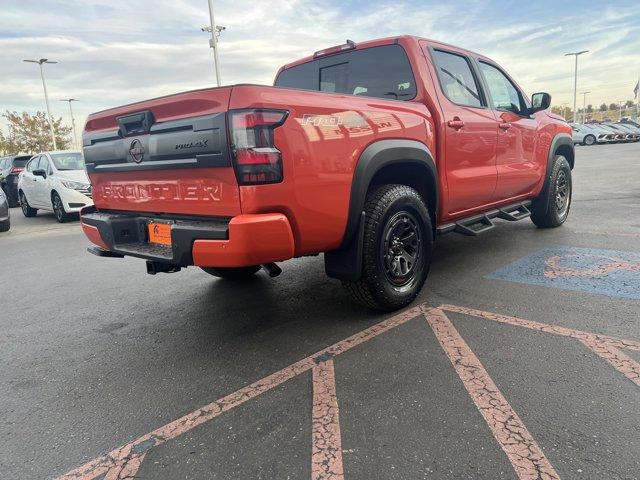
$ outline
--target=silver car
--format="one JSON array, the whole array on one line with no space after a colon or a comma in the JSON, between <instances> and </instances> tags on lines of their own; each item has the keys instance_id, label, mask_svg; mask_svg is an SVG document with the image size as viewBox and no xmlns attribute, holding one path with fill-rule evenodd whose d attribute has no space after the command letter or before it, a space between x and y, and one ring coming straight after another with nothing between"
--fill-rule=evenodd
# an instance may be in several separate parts
<instances>
[{"instance_id":1,"label":"silver car","mask_svg":"<svg viewBox=\"0 0 640 480\"><path fill-rule=\"evenodd\" d=\"M588 145L592 145L598 142L598 134L591 129L586 125L570 123L572 130L572 138L574 144Z\"/></svg>"},{"instance_id":2,"label":"silver car","mask_svg":"<svg viewBox=\"0 0 640 480\"><path fill-rule=\"evenodd\" d=\"M10 228L10 213L8 200L3 190L0 188L0 232L7 232Z\"/></svg>"},{"instance_id":3,"label":"silver car","mask_svg":"<svg viewBox=\"0 0 640 480\"><path fill-rule=\"evenodd\" d=\"M583 124L582 126L588 129L596 135L596 143L614 143L617 141L616 134L609 129L607 129L601 125L596 123L592 123L588 124Z\"/></svg>"}]
</instances>

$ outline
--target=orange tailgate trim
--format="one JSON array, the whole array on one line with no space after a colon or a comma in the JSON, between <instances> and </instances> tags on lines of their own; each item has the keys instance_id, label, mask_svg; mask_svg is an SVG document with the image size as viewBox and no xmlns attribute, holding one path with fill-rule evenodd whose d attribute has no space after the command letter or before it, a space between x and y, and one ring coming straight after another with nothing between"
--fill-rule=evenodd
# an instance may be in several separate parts
<instances>
[{"instance_id":1,"label":"orange tailgate trim","mask_svg":"<svg viewBox=\"0 0 640 480\"><path fill-rule=\"evenodd\" d=\"M294 257L295 243L290 224L286 216L282 214L247 214L233 217L229 224L229 240L198 240L194 241L192 253L194 265L199 266L222 267L236 267L247 266L286 260Z\"/></svg>"},{"instance_id":2,"label":"orange tailgate trim","mask_svg":"<svg viewBox=\"0 0 640 480\"><path fill-rule=\"evenodd\" d=\"M87 237L91 242L105 250L109 250L109 248L102 238L97 227L81 223L82 228L84 232Z\"/></svg>"}]
</instances>

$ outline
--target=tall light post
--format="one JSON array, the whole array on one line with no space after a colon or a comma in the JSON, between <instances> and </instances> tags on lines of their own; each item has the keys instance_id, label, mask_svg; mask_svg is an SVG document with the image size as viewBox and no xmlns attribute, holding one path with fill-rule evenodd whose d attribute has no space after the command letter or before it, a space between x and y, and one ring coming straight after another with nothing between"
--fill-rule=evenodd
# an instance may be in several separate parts
<instances>
[{"instance_id":1,"label":"tall light post","mask_svg":"<svg viewBox=\"0 0 640 480\"><path fill-rule=\"evenodd\" d=\"M581 93L583 96L583 123L585 123L586 119L586 95L592 92L588 91L585 91L587 92L581 92Z\"/></svg>"},{"instance_id":2,"label":"tall light post","mask_svg":"<svg viewBox=\"0 0 640 480\"><path fill-rule=\"evenodd\" d=\"M74 148L77 148L78 146L77 140L76 131L75 121L72 108L72 102L76 102L80 100L78 100L73 98L68 98L70 99L60 99L60 101L67 102L68 102L71 118L73 135L74 143Z\"/></svg>"},{"instance_id":3,"label":"tall light post","mask_svg":"<svg viewBox=\"0 0 640 480\"><path fill-rule=\"evenodd\" d=\"M575 56L575 61L574 84L574 91L573 114L573 121L575 122L577 118L576 104L577 102L577 76L578 56L583 54L589 52L589 50L583 50L585 51L574 52L565 54L565 56Z\"/></svg>"},{"instance_id":4,"label":"tall light post","mask_svg":"<svg viewBox=\"0 0 640 480\"><path fill-rule=\"evenodd\" d=\"M212 0L208 0L209 13L210 19L210 24L200 30L212 33L211 34L211 38L209 41L209 45L213 50L214 62L216 77L217 86L219 87L221 85L221 81L217 45L219 35L221 31L225 29L225 27L217 26L216 27Z\"/></svg>"},{"instance_id":5,"label":"tall light post","mask_svg":"<svg viewBox=\"0 0 640 480\"><path fill-rule=\"evenodd\" d=\"M34 60L26 59L22 61L30 63L35 63L39 64L44 93L51 135L53 144L53 149L57 151L57 145L53 125L53 120L51 115L46 84L44 75L43 70L43 64L47 63L52 65L59 62L49 60L45 58L42 58L38 60Z\"/></svg>"},{"instance_id":6,"label":"tall light post","mask_svg":"<svg viewBox=\"0 0 640 480\"><path fill-rule=\"evenodd\" d=\"M619 120L623 119L622 118L622 114L623 106L625 103L625 102L626 101L623 100L619 101Z\"/></svg>"}]
</instances>

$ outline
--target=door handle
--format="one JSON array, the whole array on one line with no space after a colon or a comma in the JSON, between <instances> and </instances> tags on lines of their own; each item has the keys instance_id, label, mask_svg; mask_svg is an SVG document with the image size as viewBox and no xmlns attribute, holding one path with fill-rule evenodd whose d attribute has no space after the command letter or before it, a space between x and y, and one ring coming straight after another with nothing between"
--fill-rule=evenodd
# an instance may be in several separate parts
<instances>
[{"instance_id":1,"label":"door handle","mask_svg":"<svg viewBox=\"0 0 640 480\"><path fill-rule=\"evenodd\" d=\"M512 124L508 122L504 122L499 124L499 128L506 131L507 130L511 128Z\"/></svg>"},{"instance_id":2,"label":"door handle","mask_svg":"<svg viewBox=\"0 0 640 480\"><path fill-rule=\"evenodd\" d=\"M457 117L454 117L454 119L447 122L447 125L452 128L457 130L462 128L463 126L464 128L464 122Z\"/></svg>"}]
</instances>

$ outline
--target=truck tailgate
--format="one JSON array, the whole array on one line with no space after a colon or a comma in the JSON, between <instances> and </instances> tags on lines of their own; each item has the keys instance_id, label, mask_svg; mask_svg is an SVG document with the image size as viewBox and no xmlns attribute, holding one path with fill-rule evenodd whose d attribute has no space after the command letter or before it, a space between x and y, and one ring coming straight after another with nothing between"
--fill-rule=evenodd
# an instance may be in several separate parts
<instances>
[{"instance_id":1,"label":"truck tailgate","mask_svg":"<svg viewBox=\"0 0 640 480\"><path fill-rule=\"evenodd\" d=\"M226 120L231 87L224 87L182 93L133 104L89 115L83 136L84 155L88 173L93 186L93 200L99 210L146 212L156 214L175 214L203 216L231 217L240 214L240 196L228 146Z\"/></svg>"}]
</instances>

